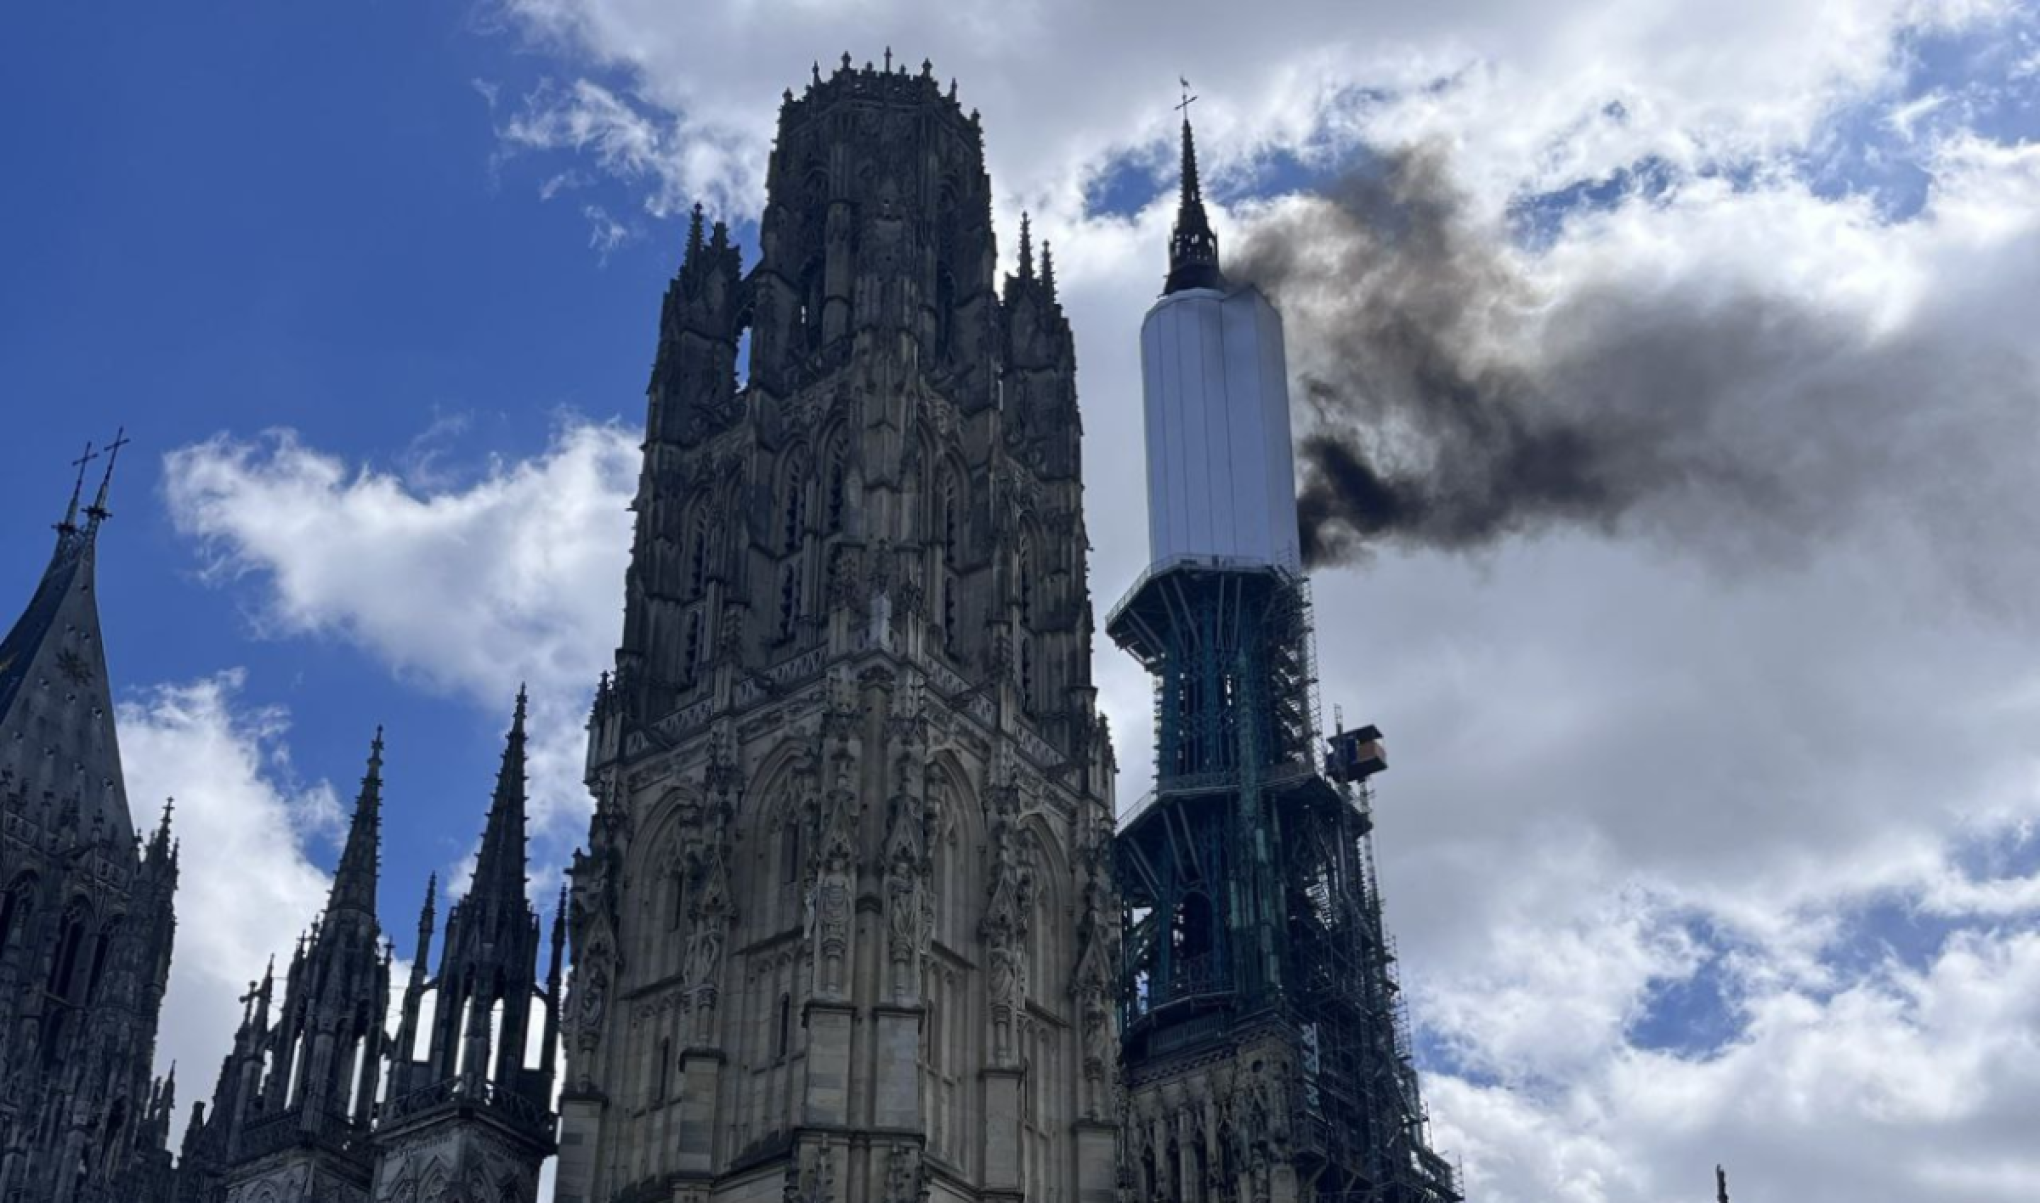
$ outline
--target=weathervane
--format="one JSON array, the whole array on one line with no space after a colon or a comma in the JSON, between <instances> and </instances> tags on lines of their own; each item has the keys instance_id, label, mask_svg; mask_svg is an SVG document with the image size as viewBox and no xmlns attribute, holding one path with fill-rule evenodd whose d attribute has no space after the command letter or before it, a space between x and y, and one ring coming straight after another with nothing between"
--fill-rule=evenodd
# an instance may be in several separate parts
<instances>
[{"instance_id":1,"label":"weathervane","mask_svg":"<svg viewBox=\"0 0 2040 1203\"><path fill-rule=\"evenodd\" d=\"M1179 76L1179 82L1181 86L1183 99L1175 108L1183 113L1186 121L1188 106L1199 98L1195 95L1191 94L1189 82L1186 77Z\"/></svg>"}]
</instances>

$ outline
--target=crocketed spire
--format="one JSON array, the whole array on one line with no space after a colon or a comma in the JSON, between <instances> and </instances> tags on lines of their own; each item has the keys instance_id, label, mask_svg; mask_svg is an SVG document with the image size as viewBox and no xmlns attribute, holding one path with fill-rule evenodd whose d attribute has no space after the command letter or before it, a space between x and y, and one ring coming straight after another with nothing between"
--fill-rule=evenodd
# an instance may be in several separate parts
<instances>
[{"instance_id":1,"label":"crocketed spire","mask_svg":"<svg viewBox=\"0 0 2040 1203\"><path fill-rule=\"evenodd\" d=\"M1222 288L1225 282L1219 267L1217 239L1210 225L1201 193L1193 131L1186 114L1182 126L1182 167L1179 209L1171 241L1170 268L1165 285L1164 294L1194 288Z\"/></svg>"},{"instance_id":2,"label":"crocketed spire","mask_svg":"<svg viewBox=\"0 0 2040 1203\"><path fill-rule=\"evenodd\" d=\"M383 740L382 728L378 727L372 740L367 764L345 845L335 875L329 906L329 914L346 906L373 915L378 884Z\"/></svg>"},{"instance_id":3,"label":"crocketed spire","mask_svg":"<svg viewBox=\"0 0 2040 1203\"><path fill-rule=\"evenodd\" d=\"M520 685L511 726L507 736L494 797L481 843L470 893L472 897L523 898L526 873L526 722L528 694Z\"/></svg>"}]
</instances>

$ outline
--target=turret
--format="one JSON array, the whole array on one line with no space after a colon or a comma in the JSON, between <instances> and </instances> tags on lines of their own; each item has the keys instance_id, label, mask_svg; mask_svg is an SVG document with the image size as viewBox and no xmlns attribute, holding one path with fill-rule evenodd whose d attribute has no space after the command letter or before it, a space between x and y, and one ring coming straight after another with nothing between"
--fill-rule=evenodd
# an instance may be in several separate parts
<instances>
[{"instance_id":1,"label":"turret","mask_svg":"<svg viewBox=\"0 0 2040 1203\"><path fill-rule=\"evenodd\" d=\"M428 884L395 1047L391 1089L375 1133L377 1164L371 1197L382 1198L425 1172L425 1166L488 1156L497 1165L507 1136L513 1145L515 1170L527 1184L516 1197L533 1197L539 1164L554 1151L550 1053L536 1070L525 1068L524 1057L534 1001L557 998L558 953L544 994L535 982L541 934L538 919L527 898L526 742L527 694L520 688L468 891L450 906L436 972L428 973L435 919L436 877ZM419 1058L420 1002L427 990L435 993L435 1013ZM545 1033L549 1047L557 1033L549 1014Z\"/></svg>"},{"instance_id":2,"label":"turret","mask_svg":"<svg viewBox=\"0 0 2040 1203\"><path fill-rule=\"evenodd\" d=\"M1170 243L1170 268L1165 284L1165 294L1191 289L1224 289L1227 283L1220 269L1217 238L1210 225L1201 192L1193 130L1186 111L1181 128L1181 179L1178 212Z\"/></svg>"}]
</instances>

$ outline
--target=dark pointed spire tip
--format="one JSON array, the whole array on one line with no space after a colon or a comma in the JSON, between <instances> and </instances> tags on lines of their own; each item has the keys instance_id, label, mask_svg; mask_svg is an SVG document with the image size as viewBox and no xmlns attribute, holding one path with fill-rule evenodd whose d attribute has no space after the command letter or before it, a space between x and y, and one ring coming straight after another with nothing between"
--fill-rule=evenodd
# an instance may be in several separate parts
<instances>
[{"instance_id":1,"label":"dark pointed spire tip","mask_svg":"<svg viewBox=\"0 0 2040 1203\"><path fill-rule=\"evenodd\" d=\"M120 450L131 441L125 435L125 429L123 425L117 431L115 440L107 446L107 462L95 500L87 512L95 525L111 515L107 505L110 493L110 487Z\"/></svg>"},{"instance_id":2,"label":"dark pointed spire tip","mask_svg":"<svg viewBox=\"0 0 2040 1203\"><path fill-rule=\"evenodd\" d=\"M69 532L77 529L77 518L86 469L91 462L98 458L98 454L94 451L92 442L88 440L80 457L71 463L77 469L74 484L65 515L56 528L61 532Z\"/></svg>"}]
</instances>

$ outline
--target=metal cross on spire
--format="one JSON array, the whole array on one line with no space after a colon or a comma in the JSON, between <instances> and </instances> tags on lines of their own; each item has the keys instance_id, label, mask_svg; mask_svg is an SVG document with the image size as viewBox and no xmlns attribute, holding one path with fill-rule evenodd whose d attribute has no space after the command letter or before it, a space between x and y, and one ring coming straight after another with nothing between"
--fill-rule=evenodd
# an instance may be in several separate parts
<instances>
[{"instance_id":1,"label":"metal cross on spire","mask_svg":"<svg viewBox=\"0 0 2040 1203\"><path fill-rule=\"evenodd\" d=\"M74 488L64 519L56 528L61 531L75 530L79 499L82 493L82 486L87 465L98 458L98 453L93 450L93 444L88 440L80 457L70 463L77 469Z\"/></svg>"},{"instance_id":2,"label":"metal cross on spire","mask_svg":"<svg viewBox=\"0 0 2040 1203\"><path fill-rule=\"evenodd\" d=\"M110 515L106 507L112 477L120 449L133 440L126 439L123 426L117 430L116 438L106 449L108 456L108 463L94 503L86 512L95 522L102 521Z\"/></svg>"},{"instance_id":3,"label":"metal cross on spire","mask_svg":"<svg viewBox=\"0 0 2040 1203\"><path fill-rule=\"evenodd\" d=\"M1190 92L1190 84L1186 77L1179 76L1179 83L1181 87L1182 101L1174 108L1183 113L1186 122L1189 106L1199 98Z\"/></svg>"}]
</instances>

